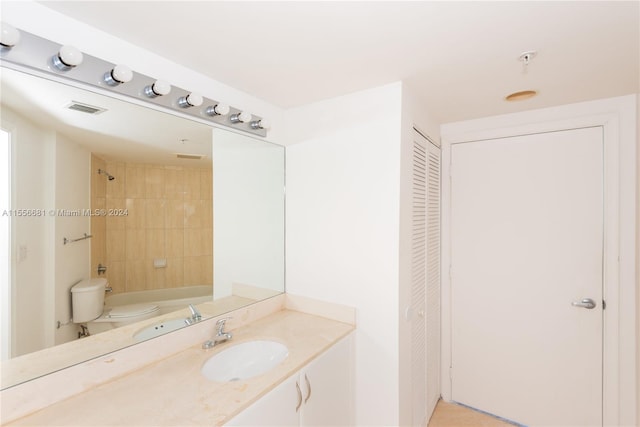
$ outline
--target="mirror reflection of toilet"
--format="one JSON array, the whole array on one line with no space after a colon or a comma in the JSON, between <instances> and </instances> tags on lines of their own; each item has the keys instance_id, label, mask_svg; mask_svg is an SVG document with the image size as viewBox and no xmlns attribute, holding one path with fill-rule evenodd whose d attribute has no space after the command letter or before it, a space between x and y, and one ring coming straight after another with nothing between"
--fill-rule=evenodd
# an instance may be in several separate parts
<instances>
[{"instance_id":1,"label":"mirror reflection of toilet","mask_svg":"<svg viewBox=\"0 0 640 427\"><path fill-rule=\"evenodd\" d=\"M94 334L153 317L159 314L159 306L152 304L134 304L110 307L104 305L105 299L105 292L108 285L107 280L103 278L84 279L71 288L72 298L72 314L73 322L77 324L86 324L90 334Z\"/></svg>"}]
</instances>

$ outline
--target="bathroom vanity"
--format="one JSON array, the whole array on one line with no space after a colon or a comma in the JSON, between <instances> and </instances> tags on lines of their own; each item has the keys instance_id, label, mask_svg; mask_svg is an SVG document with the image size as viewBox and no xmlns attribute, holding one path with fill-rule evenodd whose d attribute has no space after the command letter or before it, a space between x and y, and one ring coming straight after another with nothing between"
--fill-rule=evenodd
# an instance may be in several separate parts
<instances>
[{"instance_id":1,"label":"bathroom vanity","mask_svg":"<svg viewBox=\"0 0 640 427\"><path fill-rule=\"evenodd\" d=\"M210 349L202 349L202 339L214 333L215 321L202 322L198 327L173 332L150 342L156 344L163 340L167 346L172 340L189 333L188 346L167 357L150 354L146 366L89 387L81 393L9 422L5 425L71 426L88 425L130 426L135 425L229 425L353 425L353 332L355 328L353 310L285 295L232 313L226 329L233 333L233 338ZM260 375L223 382L208 380L200 370L209 359L235 346L257 340L267 340L285 345L289 353L282 362ZM122 358L115 352L103 364L116 363Z\"/></svg>"},{"instance_id":2,"label":"bathroom vanity","mask_svg":"<svg viewBox=\"0 0 640 427\"><path fill-rule=\"evenodd\" d=\"M353 371L350 361L354 338L350 335L338 342L254 403L241 412L224 426L257 426L261 425L282 426L341 426L354 425L352 406L353 387L351 378Z\"/></svg>"}]
</instances>

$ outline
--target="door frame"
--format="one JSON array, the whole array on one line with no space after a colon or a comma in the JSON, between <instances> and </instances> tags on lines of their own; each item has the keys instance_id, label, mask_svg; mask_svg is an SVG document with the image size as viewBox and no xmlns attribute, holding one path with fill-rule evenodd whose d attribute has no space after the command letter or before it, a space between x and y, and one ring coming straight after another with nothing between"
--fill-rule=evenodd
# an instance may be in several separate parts
<instances>
[{"instance_id":1,"label":"door frame","mask_svg":"<svg viewBox=\"0 0 640 427\"><path fill-rule=\"evenodd\" d=\"M604 315L603 370L603 425L636 425L636 381L637 377L636 366L636 246L636 138L637 104L636 95L620 97L441 125L442 167L442 290L441 383L443 400L451 402L451 343L451 278L450 274L451 256L451 146L458 143L596 126L602 126L604 137L604 167L605 171L604 196L604 297L607 304Z\"/></svg>"}]
</instances>

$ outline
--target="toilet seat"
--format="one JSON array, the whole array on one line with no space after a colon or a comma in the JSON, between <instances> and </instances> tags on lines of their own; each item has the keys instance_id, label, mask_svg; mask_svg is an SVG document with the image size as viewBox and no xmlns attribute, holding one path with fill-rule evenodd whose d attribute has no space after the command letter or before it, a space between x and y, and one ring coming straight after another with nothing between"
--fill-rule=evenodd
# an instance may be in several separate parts
<instances>
[{"instance_id":1,"label":"toilet seat","mask_svg":"<svg viewBox=\"0 0 640 427\"><path fill-rule=\"evenodd\" d=\"M114 307L108 312L107 316L111 318L122 318L133 317L147 314L155 312L159 310L159 308L157 305L149 304L133 304L127 305Z\"/></svg>"},{"instance_id":2,"label":"toilet seat","mask_svg":"<svg viewBox=\"0 0 640 427\"><path fill-rule=\"evenodd\" d=\"M128 319L135 318L140 316L151 317L152 314L160 310L158 305L152 304L132 304L128 305L120 306L110 308L106 306L102 315L93 321L96 322L118 322L125 321Z\"/></svg>"}]
</instances>

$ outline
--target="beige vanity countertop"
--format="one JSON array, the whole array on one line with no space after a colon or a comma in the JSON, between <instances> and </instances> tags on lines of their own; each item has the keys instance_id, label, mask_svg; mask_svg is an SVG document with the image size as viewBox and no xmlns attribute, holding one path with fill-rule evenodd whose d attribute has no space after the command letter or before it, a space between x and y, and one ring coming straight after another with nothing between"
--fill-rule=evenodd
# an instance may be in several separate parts
<instances>
[{"instance_id":1,"label":"beige vanity countertop","mask_svg":"<svg viewBox=\"0 0 640 427\"><path fill-rule=\"evenodd\" d=\"M336 342L354 330L353 325L309 314L285 309L232 331L234 336L232 341L221 344L210 350L203 350L200 345L194 346L163 360L154 363L130 374L101 385L15 421L7 425L58 426L203 426L222 425L245 408L293 374ZM281 342L289 348L289 355L280 365L265 374L245 380L226 383L219 383L207 380L199 371L209 357L234 345L256 339L267 339Z\"/></svg>"}]
</instances>

